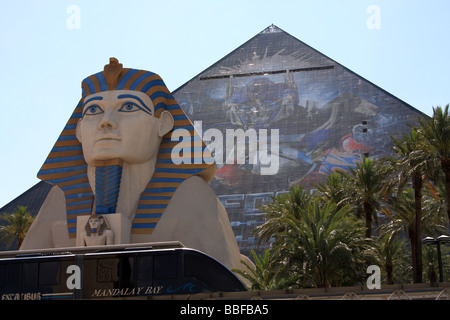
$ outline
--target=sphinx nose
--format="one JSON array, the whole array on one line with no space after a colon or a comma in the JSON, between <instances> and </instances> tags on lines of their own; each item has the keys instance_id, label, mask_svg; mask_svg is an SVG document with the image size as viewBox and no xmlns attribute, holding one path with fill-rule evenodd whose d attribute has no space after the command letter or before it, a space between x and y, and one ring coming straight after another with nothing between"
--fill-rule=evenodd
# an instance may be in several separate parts
<instances>
[{"instance_id":1,"label":"sphinx nose","mask_svg":"<svg viewBox=\"0 0 450 320\"><path fill-rule=\"evenodd\" d=\"M99 128L102 129L113 129L117 128L117 116L116 116L114 111L110 110L109 110L105 112L102 119L99 124Z\"/></svg>"}]
</instances>

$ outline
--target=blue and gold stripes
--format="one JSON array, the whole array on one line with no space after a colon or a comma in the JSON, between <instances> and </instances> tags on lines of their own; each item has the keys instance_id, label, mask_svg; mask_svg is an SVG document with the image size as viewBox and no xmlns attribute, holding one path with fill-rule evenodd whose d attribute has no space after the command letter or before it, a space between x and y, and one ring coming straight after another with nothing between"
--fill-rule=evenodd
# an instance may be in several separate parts
<instances>
[{"instance_id":1,"label":"blue and gold stripes","mask_svg":"<svg viewBox=\"0 0 450 320\"><path fill-rule=\"evenodd\" d=\"M81 145L77 139L75 132L77 121L81 117L82 107L82 101L80 101L55 144L49 155L38 173L38 178L60 187L64 193L66 202L66 212L69 235L75 238L77 216L90 214L92 209L92 204L94 196L87 177L87 165L84 159Z\"/></svg>"},{"instance_id":2,"label":"blue and gold stripes","mask_svg":"<svg viewBox=\"0 0 450 320\"><path fill-rule=\"evenodd\" d=\"M122 162L118 160L119 163L113 164L96 164L95 173L95 214L103 214L116 213L116 210L119 192L122 174Z\"/></svg>"},{"instance_id":3,"label":"blue and gold stripes","mask_svg":"<svg viewBox=\"0 0 450 320\"><path fill-rule=\"evenodd\" d=\"M105 70L90 76L82 81L82 97L38 174L38 178L59 186L65 193L68 229L70 238L76 237L76 218L80 215L91 215L94 200L94 196L87 177L87 165L84 159L81 145L76 137L76 125L82 114L82 105L84 98L92 94L109 90L131 90L143 92L149 96L153 103L155 112L154 116L159 117L164 110L170 111L174 119L174 128L164 136L160 146L154 173L142 194L132 224L132 233L143 234L152 233L179 185L193 175L199 175L208 181L214 176L215 164L211 164L211 156L205 145L184 112L180 107L158 74L142 70L122 68L121 64L111 58L110 65L105 66ZM195 147L190 154L191 161L185 161L181 164L175 164L172 159L174 148L179 142L172 140L172 133L179 129L183 129L190 133L191 147Z\"/></svg>"},{"instance_id":4,"label":"blue and gold stripes","mask_svg":"<svg viewBox=\"0 0 450 320\"><path fill-rule=\"evenodd\" d=\"M158 86L149 87L146 92L150 95L155 107L155 113L158 117L163 110L170 111L174 119L174 126L173 130L163 137L160 146L154 173L146 188L142 194L133 222L132 229L133 234L151 233L153 231L178 187L183 181L192 176L200 174L207 168L213 166L204 162L211 157L208 150L186 115L164 85L159 85L162 80L158 80ZM172 132L181 129L187 130L190 134L191 146L199 145L199 152L190 152L191 159L182 164L175 164L172 159L173 152L177 152L173 147L181 142L179 140L172 141Z\"/></svg>"}]
</instances>

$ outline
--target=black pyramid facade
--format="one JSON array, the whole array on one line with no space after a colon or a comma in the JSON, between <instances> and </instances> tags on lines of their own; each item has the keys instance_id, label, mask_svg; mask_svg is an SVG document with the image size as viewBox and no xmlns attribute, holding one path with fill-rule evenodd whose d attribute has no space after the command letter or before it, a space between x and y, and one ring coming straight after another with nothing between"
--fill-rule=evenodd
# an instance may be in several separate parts
<instances>
[{"instance_id":1,"label":"black pyramid facade","mask_svg":"<svg viewBox=\"0 0 450 320\"><path fill-rule=\"evenodd\" d=\"M329 173L335 170L345 170L361 161L362 156L379 157L391 153L391 135L398 138L409 131L408 123L415 123L422 113L282 30L272 25L207 69L175 91L174 96L193 122L197 122L197 128L207 144L212 142L211 151L215 152L218 168L212 187L227 210L242 253L248 254L250 250L260 248L251 233L254 228L263 222L264 216L258 208L273 196L298 184L310 189L324 181ZM266 174L263 169L269 162L255 161L255 155L250 150L271 151L270 155L278 158L278 167L271 163L277 174ZM244 164L236 150L243 145L246 149ZM264 144L251 144L256 134L257 141L261 143L261 137L267 137L267 149ZM229 133L237 133L241 129L240 140ZM278 149L274 147L277 139L274 133L278 133ZM226 148L228 142L234 149Z\"/></svg>"}]
</instances>

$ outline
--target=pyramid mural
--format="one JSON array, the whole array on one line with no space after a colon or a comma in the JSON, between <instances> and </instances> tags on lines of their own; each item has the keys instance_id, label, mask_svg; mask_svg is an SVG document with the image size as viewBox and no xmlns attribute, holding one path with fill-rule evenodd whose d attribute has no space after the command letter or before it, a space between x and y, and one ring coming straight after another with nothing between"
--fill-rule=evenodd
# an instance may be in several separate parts
<instances>
[{"instance_id":1,"label":"pyramid mural","mask_svg":"<svg viewBox=\"0 0 450 320\"><path fill-rule=\"evenodd\" d=\"M422 113L277 27L273 25L267 28L173 92L174 96L214 154L217 162L216 176L210 184L227 210L241 253L248 255L251 249L261 249L252 234L254 228L263 222L264 216L258 207L271 200L272 196L285 192L292 186L300 184L309 189L324 181L329 173L335 170L344 170L360 161L363 156L378 157L391 153L391 136L399 138L409 130L408 123L415 123ZM18 205L28 205L30 210L36 215L50 188L41 182L32 188L41 201L21 201L25 198L20 196L0 210L8 213Z\"/></svg>"},{"instance_id":2,"label":"pyramid mural","mask_svg":"<svg viewBox=\"0 0 450 320\"><path fill-rule=\"evenodd\" d=\"M208 143L207 132L213 132L211 151L215 152L218 167L215 178L210 184L227 210L242 253L247 254L252 249L258 249L257 241L250 232L263 221L263 214L258 208L273 196L298 184L310 189L324 181L329 173L336 170L344 170L360 161L362 156L379 157L391 153L391 136L398 137L409 131L408 123L415 123L422 114L417 110L280 29L272 25L176 90L173 94ZM252 161L262 150L278 161L274 172L264 173L263 161ZM239 155L237 149L245 147L245 162ZM267 141L265 149L260 150L261 137ZM255 136L259 143L254 143Z\"/></svg>"}]
</instances>

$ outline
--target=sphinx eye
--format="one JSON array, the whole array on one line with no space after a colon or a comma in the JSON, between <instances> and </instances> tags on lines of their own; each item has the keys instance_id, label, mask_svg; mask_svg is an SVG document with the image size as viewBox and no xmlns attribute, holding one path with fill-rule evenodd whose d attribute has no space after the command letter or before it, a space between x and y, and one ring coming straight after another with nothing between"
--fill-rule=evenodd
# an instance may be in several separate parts
<instances>
[{"instance_id":1,"label":"sphinx eye","mask_svg":"<svg viewBox=\"0 0 450 320\"><path fill-rule=\"evenodd\" d=\"M88 107L87 107L84 112L83 115L95 115L100 114L104 112L102 108L101 108L97 105L92 105Z\"/></svg>"},{"instance_id":2,"label":"sphinx eye","mask_svg":"<svg viewBox=\"0 0 450 320\"><path fill-rule=\"evenodd\" d=\"M125 102L118 111L121 112L136 112L134 111L142 110L143 109L136 104L132 102Z\"/></svg>"}]
</instances>

